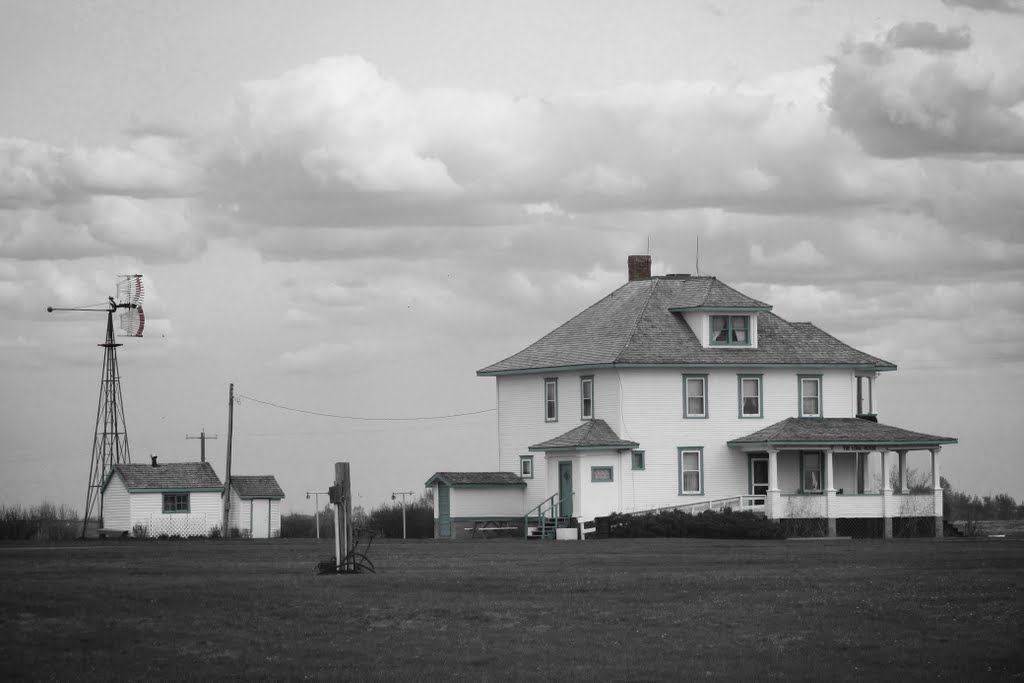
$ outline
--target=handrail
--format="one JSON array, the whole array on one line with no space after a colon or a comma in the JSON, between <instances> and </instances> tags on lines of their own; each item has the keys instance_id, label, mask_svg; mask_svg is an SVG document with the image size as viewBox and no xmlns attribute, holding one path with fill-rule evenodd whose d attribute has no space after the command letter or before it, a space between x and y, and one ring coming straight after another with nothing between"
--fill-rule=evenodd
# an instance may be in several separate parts
<instances>
[{"instance_id":1,"label":"handrail","mask_svg":"<svg viewBox=\"0 0 1024 683\"><path fill-rule=\"evenodd\" d=\"M524 515L524 538L528 538L529 534L529 519L531 514L535 513L541 526L544 527L544 521L549 517L545 512L545 506L547 506L547 510L551 512L551 517L556 518L560 516L559 514L554 514L561 502L560 498L560 494L557 492L543 501ZM570 493L570 500L573 494L574 493Z\"/></svg>"},{"instance_id":2,"label":"handrail","mask_svg":"<svg viewBox=\"0 0 1024 683\"><path fill-rule=\"evenodd\" d=\"M747 509L764 503L766 496L762 495L738 495L725 498L650 509L632 512L627 514L643 514L677 510L686 513L690 513L708 510L721 510L727 507L741 509Z\"/></svg>"}]
</instances>

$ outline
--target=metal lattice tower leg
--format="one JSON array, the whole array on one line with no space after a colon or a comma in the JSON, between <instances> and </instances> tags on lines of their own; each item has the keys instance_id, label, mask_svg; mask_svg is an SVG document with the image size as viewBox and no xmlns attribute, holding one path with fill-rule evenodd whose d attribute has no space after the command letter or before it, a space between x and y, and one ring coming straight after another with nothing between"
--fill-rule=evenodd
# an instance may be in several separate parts
<instances>
[{"instance_id":1,"label":"metal lattice tower leg","mask_svg":"<svg viewBox=\"0 0 1024 683\"><path fill-rule=\"evenodd\" d=\"M116 351L121 344L115 343L111 309L108 313L105 343L98 345L105 349L97 411L97 415L82 532L84 538L90 520L94 513L99 525L103 527L103 498L102 489L105 479L115 464L131 463L124 416Z\"/></svg>"}]
</instances>

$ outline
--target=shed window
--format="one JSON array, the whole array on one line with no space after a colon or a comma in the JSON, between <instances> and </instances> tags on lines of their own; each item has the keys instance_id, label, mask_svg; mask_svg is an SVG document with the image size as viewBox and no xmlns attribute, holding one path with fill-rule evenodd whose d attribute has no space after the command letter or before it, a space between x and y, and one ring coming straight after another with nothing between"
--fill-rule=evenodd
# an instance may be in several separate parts
<instances>
[{"instance_id":1,"label":"shed window","mask_svg":"<svg viewBox=\"0 0 1024 683\"><path fill-rule=\"evenodd\" d=\"M163 505L162 509L164 513L186 513L190 512L190 493L163 493Z\"/></svg>"}]
</instances>

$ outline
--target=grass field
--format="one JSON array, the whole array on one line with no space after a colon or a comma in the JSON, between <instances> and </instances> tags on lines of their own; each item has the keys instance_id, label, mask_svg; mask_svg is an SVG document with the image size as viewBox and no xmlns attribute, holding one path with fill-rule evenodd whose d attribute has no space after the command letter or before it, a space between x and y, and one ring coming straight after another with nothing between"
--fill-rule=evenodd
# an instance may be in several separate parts
<instances>
[{"instance_id":1,"label":"grass field","mask_svg":"<svg viewBox=\"0 0 1024 683\"><path fill-rule=\"evenodd\" d=\"M1014 540L734 542L687 539L638 539L574 542L483 541L479 542L395 541L375 543L370 553L378 574L317 576L311 568L332 552L330 541L93 541L54 546L0 546L1 618L0 660L4 678L82 680L258 678L269 679L505 680L510 679L584 680L797 679L1024 679L1024 542Z\"/></svg>"}]
</instances>

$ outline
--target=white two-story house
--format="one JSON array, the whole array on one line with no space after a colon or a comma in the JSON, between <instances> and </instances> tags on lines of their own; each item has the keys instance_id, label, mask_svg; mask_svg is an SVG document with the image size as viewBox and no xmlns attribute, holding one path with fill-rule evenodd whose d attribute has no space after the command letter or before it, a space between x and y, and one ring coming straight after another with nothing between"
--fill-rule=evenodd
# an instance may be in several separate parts
<instances>
[{"instance_id":1,"label":"white two-story house","mask_svg":"<svg viewBox=\"0 0 1024 683\"><path fill-rule=\"evenodd\" d=\"M627 283L525 349L477 372L497 379L498 473L438 473L427 482L434 487L439 536L456 535L462 521L548 514L584 521L611 513L682 507L693 510L721 507L761 510L770 518L824 519L831 535L848 520L872 520L890 537L896 517L933 520L936 535L941 535L940 447L957 440L881 424L876 420L879 375L897 370L893 364L853 348L809 323L791 323L772 313L770 305L746 296L713 277L682 275L651 276L649 256L630 256ZM916 449L930 452L932 490L924 494L907 491L906 456ZM888 473L896 467L900 473L895 488Z\"/></svg>"}]
</instances>

